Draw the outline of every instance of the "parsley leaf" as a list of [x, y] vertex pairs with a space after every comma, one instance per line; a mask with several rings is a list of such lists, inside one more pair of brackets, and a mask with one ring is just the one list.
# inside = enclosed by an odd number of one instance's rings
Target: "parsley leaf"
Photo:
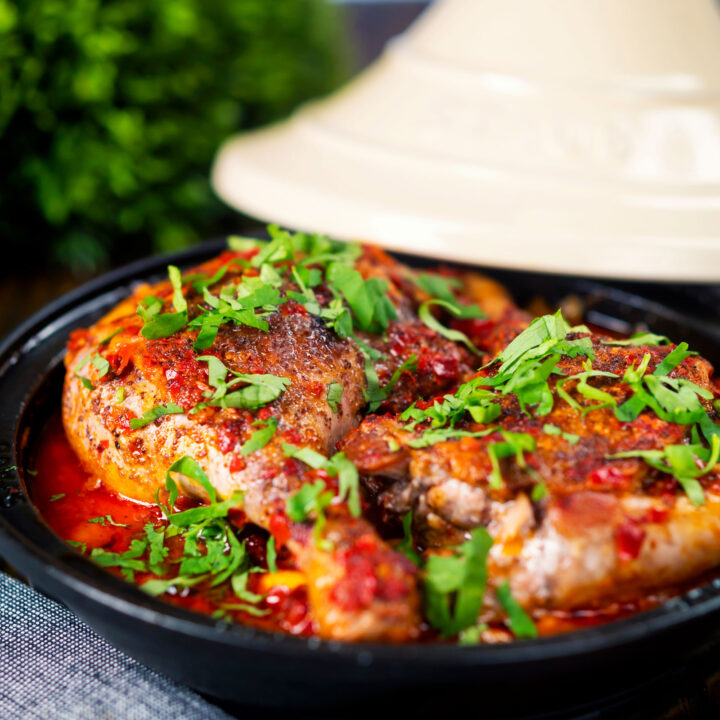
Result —
[[677, 445], [670, 445], [661, 450], [638, 450], [619, 453], [606, 456], [611, 459], [637, 457], [644, 459], [647, 464], [660, 471], [672, 475], [683, 488], [692, 504], [698, 506], [705, 504], [705, 497], [702, 487], [697, 479], [711, 471], [716, 465], [720, 456], [720, 436], [713, 435], [710, 450], [699, 444]]
[[73, 375], [80, 380], [84, 388], [89, 390], [93, 390], [94, 386], [90, 380], [86, 377], [80, 375], [80, 370], [87, 364], [91, 357], [91, 354], [85, 354], [78, 362], [73, 371]]
[[333, 412], [337, 414], [342, 402], [343, 391], [344, 389], [340, 383], [333, 382], [328, 385], [326, 399], [328, 404], [331, 408]]
[[199, 484], [206, 492], [211, 503], [217, 502], [217, 494], [207, 475], [203, 469], [194, 459], [186, 455], [173, 463], [166, 471], [166, 487], [171, 491], [171, 498], [170, 507], [172, 507], [177, 498], [177, 488], [171, 476], [171, 472], [176, 472], [193, 480]]
[[173, 288], [173, 307], [177, 313], [187, 312], [187, 303], [182, 292], [182, 280], [180, 271], [176, 266], [170, 265], [168, 268], [168, 273], [171, 284]]
[[508, 626], [517, 639], [537, 637], [537, 628], [531, 619], [525, 612], [512, 595], [508, 581], [506, 580], [497, 588], [496, 593], [498, 600], [508, 616]]
[[297, 459], [315, 469], [324, 469], [330, 476], [338, 478], [338, 497], [342, 500], [346, 500], [350, 511], [353, 516], [358, 517], [361, 512], [359, 490], [359, 477], [357, 469], [353, 463], [345, 456], [344, 452], [338, 452], [329, 459], [308, 447], [299, 448], [285, 442], [282, 447], [284, 454], [288, 457]]
[[312, 484], [306, 484], [299, 490], [286, 499], [286, 512], [288, 517], [295, 522], [302, 522], [307, 520], [311, 515], [315, 514], [314, 538], [317, 543], [322, 543], [321, 537], [325, 522], [324, 510], [332, 503], [333, 493], [327, 489], [324, 480], [318, 479]]
[[121, 523], [115, 522], [109, 513], [105, 515], [93, 518], [87, 520], [88, 523], [95, 523], [100, 524], [106, 526], [108, 525], [118, 527], [128, 528], [129, 525]]
[[573, 445], [579, 442], [579, 436], [575, 434], [563, 432], [561, 429], [554, 425], [550, 424], [543, 424], [543, 430], [547, 435], [556, 436], [560, 436], [570, 444]]
[[516, 433], [502, 430], [501, 432], [504, 442], [489, 443], [488, 452], [491, 462], [492, 470], [488, 480], [490, 486], [495, 489], [502, 488], [503, 480], [500, 468], [499, 460], [505, 458], [514, 456], [518, 465], [521, 469], [531, 471], [524, 460], [524, 452], [531, 452], [535, 450], [535, 440], [533, 436], [526, 433]]
[[477, 527], [471, 533], [471, 539], [453, 549], [453, 555], [432, 554], [428, 559], [425, 572], [425, 600], [427, 617], [431, 625], [439, 630], [445, 635], [454, 635], [475, 624], [483, 603], [487, 577], [487, 556], [493, 541], [485, 528]]
[[402, 524], [403, 526], [403, 538], [397, 546], [397, 550], [401, 552], [412, 562], [417, 566], [421, 566], [421, 557], [415, 548], [412, 535], [412, 509], [403, 516]]
[[464, 344], [472, 353], [479, 354], [478, 350], [465, 333], [458, 330], [447, 328], [434, 316], [431, 310], [432, 305], [442, 307], [454, 316], [460, 319], [482, 318], [486, 316], [475, 306], [463, 306], [440, 299], [433, 299], [425, 302], [418, 308], [418, 317], [426, 326], [443, 337]]
[[387, 384], [381, 387], [377, 379], [377, 375], [373, 368], [371, 373], [373, 376], [374, 381], [368, 384], [368, 388], [364, 392], [365, 399], [368, 403], [368, 412], [374, 412], [388, 398], [404, 371], [413, 372], [417, 367], [417, 356], [413, 353], [410, 357], [401, 364], [393, 373]]
[[141, 334], [148, 339], [158, 339], [168, 337], [181, 330], [187, 325], [187, 313], [181, 312], [179, 313], [169, 313], [154, 315], [147, 321], [141, 330]]
[[[198, 408], [206, 406], [244, 408], [242, 409], [257, 409], [278, 398], [291, 383], [290, 379], [267, 374], [242, 374], [229, 369], [216, 356], [199, 356], [197, 360], [207, 362], [208, 366], [209, 384], [215, 388], [215, 392], [210, 395], [210, 399], [205, 403], [201, 403]], [[240, 383], [246, 383], [246, 387], [232, 392], [228, 391]], [[228, 373], [235, 377], [230, 382], [226, 381]]]
[[159, 405], [148, 410], [139, 418], [132, 418], [130, 421], [130, 429], [138, 429], [146, 426], [159, 418], [167, 415], [183, 413], [184, 412], [183, 408], [171, 402], [165, 406]]
[[246, 456], [266, 446], [275, 433], [278, 425], [278, 418], [271, 416], [265, 421], [259, 420], [254, 422], [253, 425], [265, 425], [260, 429], [255, 431], [248, 440], [244, 443], [240, 449], [241, 455]]
[[207, 520], [211, 520], [226, 517], [228, 512], [242, 503], [244, 496], [243, 491], [235, 491], [229, 498], [220, 502], [214, 502], [196, 507], [177, 513], [170, 514], [167, 519], [174, 525], [180, 527], [186, 527]]
[[431, 429], [426, 430], [420, 437], [410, 440], [407, 444], [411, 447], [417, 449], [431, 446], [437, 443], [464, 437], [470, 437], [477, 438], [486, 436], [498, 430], [497, 427], [491, 427], [475, 432], [458, 429], [449, 426], [449, 428]]
[[632, 335], [629, 339], [608, 341], [602, 341], [602, 344], [609, 346], [645, 346], [669, 344], [670, 340], [665, 336], [647, 332], [640, 332]]

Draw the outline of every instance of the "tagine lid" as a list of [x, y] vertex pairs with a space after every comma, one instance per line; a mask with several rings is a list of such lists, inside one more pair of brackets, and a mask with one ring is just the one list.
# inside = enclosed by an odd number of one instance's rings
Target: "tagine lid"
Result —
[[392, 41], [374, 64], [328, 99], [306, 106], [285, 122], [229, 139], [219, 150], [212, 172], [213, 186], [222, 199], [244, 213], [293, 228], [379, 243], [392, 250], [485, 266], [629, 279], [720, 282], [720, 12], [711, 0], [446, 0], [434, 3], [406, 33]]

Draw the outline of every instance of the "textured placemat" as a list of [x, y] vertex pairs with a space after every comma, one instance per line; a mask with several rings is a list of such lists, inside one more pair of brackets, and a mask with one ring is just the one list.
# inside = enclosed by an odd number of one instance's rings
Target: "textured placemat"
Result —
[[9, 720], [230, 720], [230, 716], [187, 688], [144, 666], [112, 647], [67, 609], [12, 578], [0, 572], [0, 719]]

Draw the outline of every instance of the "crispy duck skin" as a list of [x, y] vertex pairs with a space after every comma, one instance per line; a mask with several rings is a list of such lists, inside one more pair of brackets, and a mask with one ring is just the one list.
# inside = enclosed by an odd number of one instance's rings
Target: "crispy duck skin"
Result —
[[[269, 530], [279, 543], [287, 543], [307, 577], [314, 618], [320, 635], [343, 640], [403, 641], [416, 636], [419, 624], [419, 598], [414, 567], [400, 554], [390, 549], [366, 519], [350, 517], [342, 504], [333, 506], [326, 530], [334, 549], [322, 550], [311, 539], [307, 523], [292, 523], [285, 514], [285, 501], [305, 483], [316, 480], [320, 471], [309, 470], [283, 453], [283, 443], [309, 448], [330, 457], [341, 437], [361, 420], [365, 385], [364, 360], [353, 341], [343, 340], [297, 302], [289, 301], [267, 317], [268, 331], [229, 322], [221, 326], [213, 346], [200, 354], [191, 349], [198, 333], [187, 328], [161, 339], [148, 340], [140, 333], [144, 321], [135, 313], [140, 300], [152, 294], [164, 301], [164, 312], [171, 312], [172, 287], [169, 282], [142, 286], [95, 325], [72, 335], [65, 360], [67, 369], [63, 400], [63, 422], [71, 445], [86, 468], [119, 494], [150, 503], [165, 484], [166, 469], [185, 454], [202, 466], [222, 500], [238, 489], [244, 492], [244, 510], [249, 520]], [[396, 412], [409, 404], [418, 391], [436, 394], [454, 386], [472, 371], [468, 352], [424, 327], [413, 312], [416, 305], [393, 281], [393, 276], [402, 277], [406, 271], [380, 251], [367, 248], [356, 264], [365, 277], [375, 275], [391, 280], [389, 294], [399, 312], [384, 338], [367, 336], [368, 341], [386, 354], [376, 367], [382, 385], [411, 354], [418, 358], [418, 371], [401, 378], [385, 405]], [[290, 379], [290, 384], [276, 400], [259, 410], [210, 407], [188, 414], [210, 391], [207, 364], [196, 359], [199, 354], [218, 356], [231, 371], [249, 374], [269, 374]], [[211, 291], [241, 279], [243, 268], [230, 262], [242, 255], [229, 251], [189, 272], [211, 275], [227, 264], [227, 273]], [[265, 447], [244, 457], [239, 450], [257, 428], [252, 423], [272, 416], [278, 419], [277, 432]], [[129, 422], [152, 408], [170, 403], [177, 404], [186, 412], [167, 415], [135, 430]], [[186, 284], [183, 288], [190, 320], [201, 312], [202, 296]], [[336, 414], [325, 399], [331, 382], [343, 385], [342, 404]], [[78, 370], [78, 364], [89, 355], [99, 354], [109, 362], [110, 370], [102, 376], [91, 363]], [[206, 500], [204, 490], [188, 477], [176, 476], [183, 493]], [[92, 383], [92, 390], [84, 386], [81, 375]]]
[[[413, 509], [413, 534], [420, 547], [435, 548], [461, 543], [472, 528], [485, 525], [496, 543], [490, 551], [488, 576], [491, 589], [508, 579], [514, 596], [527, 610], [576, 608], [636, 596], [640, 593], [689, 581], [720, 563], [720, 476], [716, 469], [701, 478], [707, 501], [695, 508], [673, 478], [653, 469], [639, 458], [607, 459], [610, 454], [640, 449], [649, 450], [689, 441], [691, 427], [664, 421], [648, 410], [632, 422], [620, 422], [609, 407], [591, 411], [584, 416], [555, 395], [553, 411], [541, 418], [522, 412], [515, 395], [503, 396], [501, 417], [491, 423], [504, 430], [532, 434], [537, 448], [525, 455], [531, 473], [520, 468], [514, 459], [501, 460], [503, 483], [497, 490], [489, 486], [491, 464], [487, 446], [502, 439], [498, 432], [483, 438], [462, 437], [415, 450], [407, 443], [422, 433], [421, 427], [409, 432], [396, 416], [370, 416], [347, 436], [341, 447], [364, 476], [365, 485], [390, 523]], [[617, 347], [602, 344], [600, 336], [593, 336], [594, 369], [619, 374], [650, 353], [650, 373], [673, 347], [643, 346]], [[713, 392], [712, 367], [702, 357], [688, 356], [670, 376], [685, 379]], [[629, 386], [613, 378], [595, 378], [592, 383], [622, 402], [632, 394]], [[582, 371], [582, 358], [563, 357], [557, 367], [568, 376]], [[547, 488], [547, 494], [535, 503], [529, 498], [539, 478]], [[486, 618], [492, 619], [497, 611], [493, 592], [486, 593]], [[564, 436], [543, 432], [546, 423], [579, 438], [574, 444]], [[468, 422], [458, 428], [474, 431], [487, 427]], [[597, 403], [577, 394], [576, 399], [583, 407]]]

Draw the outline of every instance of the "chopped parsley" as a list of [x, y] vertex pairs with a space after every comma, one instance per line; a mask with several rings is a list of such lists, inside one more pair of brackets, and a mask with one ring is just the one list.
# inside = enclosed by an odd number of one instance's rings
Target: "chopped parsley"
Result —
[[313, 535], [316, 543], [320, 547], [326, 548], [327, 544], [322, 539], [322, 532], [326, 521], [324, 511], [331, 503], [334, 496], [333, 492], [325, 488], [326, 484], [323, 480], [319, 479], [312, 484], [308, 483], [286, 500], [286, 512], [289, 519], [296, 522], [303, 522], [315, 516], [314, 530]]
[[244, 457], [266, 446], [275, 433], [278, 425], [278, 419], [273, 416], [264, 421], [260, 420], [255, 421], [252, 425], [261, 425], [261, 429], [256, 430], [246, 442], [242, 445], [240, 452]]
[[80, 371], [87, 365], [91, 358], [91, 354], [85, 354], [78, 362], [73, 371], [73, 375], [80, 380], [84, 388], [89, 390], [93, 390], [94, 386], [90, 380], [86, 377], [80, 375]]
[[488, 444], [488, 454], [491, 460], [492, 470], [488, 478], [489, 486], [497, 490], [503, 486], [503, 480], [499, 460], [514, 456], [519, 467], [524, 470], [531, 471], [532, 469], [528, 467], [524, 457], [524, 452], [533, 452], [535, 448], [535, 440], [532, 435], [525, 433], [517, 433], [501, 430], [503, 441]]
[[333, 413], [337, 414], [341, 406], [344, 387], [339, 383], [333, 382], [328, 385], [326, 398], [328, 405], [332, 408]]
[[660, 450], [638, 450], [619, 453], [606, 456], [611, 459], [636, 457], [641, 458], [650, 466], [660, 471], [671, 475], [676, 478], [693, 505], [698, 506], [705, 504], [705, 496], [698, 478], [710, 472], [716, 465], [720, 456], [720, 439], [719, 435], [714, 435], [709, 449], [700, 444], [676, 445], [670, 445]]
[[130, 526], [122, 523], [115, 522], [111, 516], [112, 515], [106, 514], [106, 515], [88, 519], [87, 523], [95, 523], [100, 524], [106, 526], [110, 525], [111, 526], [127, 528]]
[[451, 554], [433, 554], [428, 557], [425, 569], [425, 601], [426, 613], [430, 624], [445, 636], [455, 635], [475, 624], [483, 604], [487, 578], [487, 556], [493, 541], [485, 527], [478, 527], [471, 531], [471, 538], [467, 541], [451, 550]]
[[368, 388], [364, 392], [365, 398], [368, 403], [368, 411], [373, 412], [378, 409], [383, 402], [388, 398], [404, 371], [414, 371], [417, 367], [417, 356], [413, 353], [409, 358], [404, 361], [393, 373], [386, 385], [380, 386], [374, 368], [372, 370], [374, 381], [368, 384]]
[[517, 639], [537, 637], [537, 629], [534, 623], [511, 594], [509, 582], [506, 580], [497, 588], [496, 593], [498, 600], [508, 616], [508, 626]]
[[441, 307], [458, 319], [470, 319], [486, 317], [477, 306], [464, 306], [441, 299], [433, 299], [425, 302], [418, 308], [418, 317], [426, 326], [443, 337], [450, 340], [464, 344], [472, 353], [479, 354], [478, 350], [465, 333], [458, 330], [445, 327], [433, 314], [431, 308], [435, 306]]
[[153, 422], [161, 417], [173, 414], [178, 414], [184, 412], [183, 408], [171, 402], [165, 406], [159, 405], [148, 410], [139, 418], [132, 418], [130, 421], [130, 429], [138, 429], [144, 427]]
[[397, 546], [397, 550], [401, 552], [412, 562], [417, 566], [421, 566], [422, 562], [422, 558], [415, 548], [412, 535], [412, 509], [403, 516], [402, 524], [403, 528], [403, 538]]
[[671, 344], [668, 337], [648, 332], [640, 332], [634, 334], [628, 339], [608, 341], [602, 341], [602, 344], [609, 346], [649, 346]]
[[349, 510], [353, 516], [357, 517], [361, 514], [359, 487], [359, 478], [357, 469], [353, 463], [345, 456], [344, 452], [338, 452], [329, 459], [308, 447], [299, 448], [291, 444], [283, 443], [283, 451], [286, 456], [297, 459], [315, 469], [323, 469], [332, 477], [338, 477], [338, 497], [342, 500], [347, 501]]
[[570, 444], [573, 445], [579, 443], [579, 436], [575, 434], [563, 432], [561, 429], [554, 425], [550, 424], [543, 424], [543, 432], [548, 435], [555, 436], [560, 436]]
[[[208, 406], [221, 407], [230, 407], [248, 409], [257, 409], [271, 402], [279, 397], [290, 384], [290, 379], [267, 374], [242, 374], [229, 369], [216, 356], [199, 356], [197, 359], [208, 363], [209, 384], [215, 388], [215, 392], [205, 393], [209, 400], [196, 406], [195, 410]], [[245, 387], [235, 390], [231, 390], [241, 383], [245, 383]], [[232, 380], [227, 381], [228, 374], [234, 376]]]

